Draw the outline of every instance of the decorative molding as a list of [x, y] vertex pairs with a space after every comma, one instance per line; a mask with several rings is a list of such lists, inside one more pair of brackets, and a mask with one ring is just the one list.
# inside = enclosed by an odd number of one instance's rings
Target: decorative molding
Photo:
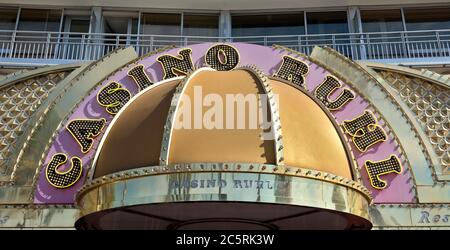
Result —
[[[423, 152], [418, 145], [413, 143], [400, 143], [411, 141], [411, 133], [414, 129], [409, 121], [401, 111], [398, 106], [391, 98], [384, 88], [365, 70], [361, 66], [328, 47], [323, 48], [315, 47], [311, 55], [312, 60], [323, 65], [331, 65], [324, 67], [327, 69], [351, 83], [350, 86], [353, 86], [355, 91], [359, 93], [366, 98], [376, 112], [382, 119], [389, 130], [386, 132], [394, 137], [401, 152], [405, 155], [399, 159], [408, 167], [404, 170], [410, 172], [414, 195], [418, 200], [417, 191], [418, 182], [421, 184], [427, 183], [432, 184], [431, 175], [428, 179], [420, 180], [416, 176], [425, 177], [426, 173], [420, 173], [424, 165], [428, 165], [427, 160], [425, 156], [419, 157], [416, 152]], [[379, 110], [383, 110], [382, 114]]]

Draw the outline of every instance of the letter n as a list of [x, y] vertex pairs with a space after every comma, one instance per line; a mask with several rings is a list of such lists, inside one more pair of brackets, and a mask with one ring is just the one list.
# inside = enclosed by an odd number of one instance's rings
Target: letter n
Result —
[[194, 70], [191, 55], [193, 50], [189, 49], [183, 49], [178, 52], [179, 58], [171, 55], [163, 55], [158, 57], [157, 60], [161, 65], [163, 69], [164, 73], [164, 79], [167, 79], [175, 77], [179, 75], [185, 75]]

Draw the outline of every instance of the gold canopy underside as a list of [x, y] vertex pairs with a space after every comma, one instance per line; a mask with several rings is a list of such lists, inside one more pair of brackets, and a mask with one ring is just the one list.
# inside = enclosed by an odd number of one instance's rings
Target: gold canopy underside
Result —
[[[280, 81], [271, 79], [270, 83], [274, 93], [278, 95], [280, 117], [282, 128], [285, 165], [292, 167], [298, 167], [323, 171], [352, 179], [351, 168], [344, 146], [333, 123], [322, 108], [310, 97], [301, 90]], [[173, 94], [179, 81], [175, 80], [147, 90], [127, 106], [114, 122], [113, 126], [104, 141], [96, 163], [94, 178], [120, 171], [141, 167], [158, 165], [164, 127]], [[233, 162], [271, 164], [275, 164], [275, 149], [273, 140], [261, 140], [260, 136], [263, 131], [259, 127], [255, 129], [248, 128], [249, 121], [248, 104], [246, 110], [246, 129], [209, 129], [205, 128], [193, 129], [194, 122], [191, 123], [191, 129], [176, 129], [172, 131], [169, 149], [169, 164], [205, 162]], [[204, 71], [193, 73], [186, 83], [184, 94], [191, 99], [191, 112], [193, 121], [194, 107], [194, 86], [201, 87], [202, 101], [209, 94], [216, 94], [226, 101], [226, 94], [264, 94], [257, 76], [247, 70], [221, 71]], [[202, 106], [202, 118], [207, 113], [211, 106]], [[236, 126], [237, 113], [235, 109], [234, 116]], [[224, 116], [226, 104], [224, 100]], [[181, 110], [178, 106], [176, 113]], [[223, 126], [226, 127], [224, 118]]]

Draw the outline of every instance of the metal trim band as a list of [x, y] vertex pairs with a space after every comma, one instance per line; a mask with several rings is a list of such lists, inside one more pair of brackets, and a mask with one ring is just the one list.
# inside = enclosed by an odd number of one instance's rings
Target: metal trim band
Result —
[[[87, 184], [80, 190], [76, 197], [77, 203], [81, 211], [80, 218], [89, 214], [109, 209], [135, 205], [176, 202], [207, 201], [257, 202], [312, 207], [342, 212], [358, 216], [370, 221], [368, 209], [371, 199], [367, 189], [358, 183], [341, 177], [319, 171], [312, 170], [260, 164], [196, 163], [198, 164], [181, 164], [166, 166], [158, 166], [142, 168], [121, 172], [98, 178]], [[273, 188], [263, 190], [253, 187], [244, 192], [242, 188], [222, 187], [205, 188], [201, 189], [188, 187], [184, 189], [172, 186], [174, 181], [187, 181], [205, 179], [212, 179], [235, 180], [235, 178], [245, 178], [255, 180], [270, 180], [272, 184], [268, 184]], [[151, 188], [156, 182], [160, 188]]]
[[245, 70], [252, 73], [256, 76], [258, 82], [264, 91], [264, 92], [268, 97], [269, 107], [269, 111], [271, 115], [271, 128], [272, 126], [271, 132], [273, 133], [274, 141], [274, 145], [276, 160], [276, 165], [284, 165], [284, 157], [282, 127], [280, 119], [280, 115], [279, 108], [270, 84], [269, 79], [263, 72], [254, 65], [249, 65], [243, 66], [236, 68], [236, 70]]
[[[163, 139], [161, 143], [161, 147], [159, 161], [159, 165], [167, 165], [169, 158], [170, 148], [172, 139], [173, 129], [175, 122], [176, 115], [186, 89], [194, 76], [200, 72], [205, 71], [216, 71], [211, 68], [200, 68], [188, 73], [180, 82], [177, 86], [171, 100], [171, 105], [168, 112], [166, 121], [164, 126]], [[177, 79], [175, 78], [170, 78], [165, 80], [173, 79]], [[162, 84], [164, 80], [160, 82]], [[105, 140], [107, 138], [105, 135]]]
[[185, 163], [183, 164], [171, 164], [163, 166], [152, 166], [132, 169], [118, 172], [100, 177], [86, 182], [78, 192], [76, 200], [78, 200], [83, 194], [96, 187], [114, 182], [145, 176], [171, 174], [205, 172], [233, 172], [238, 173], [240, 172], [268, 174], [274, 174], [286, 176], [293, 176], [319, 180], [328, 182], [348, 187], [356, 190], [364, 195], [370, 202], [373, 198], [370, 191], [361, 183], [343, 177], [317, 170], [296, 167], [280, 166], [270, 164], [248, 163]]

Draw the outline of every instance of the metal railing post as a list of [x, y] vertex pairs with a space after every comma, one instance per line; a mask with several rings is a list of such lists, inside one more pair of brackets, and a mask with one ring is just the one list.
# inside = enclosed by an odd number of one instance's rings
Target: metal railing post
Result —
[[136, 52], [140, 55], [169, 43], [175, 43], [179, 46], [187, 46], [193, 43], [205, 41], [231, 42], [235, 41], [244, 42], [269, 46], [273, 43], [277, 43], [304, 53], [309, 53], [314, 45], [326, 45], [355, 60], [371, 60], [394, 59], [398, 60], [421, 57], [434, 58], [447, 56], [449, 40], [447, 34], [450, 30], [439, 30], [388, 32], [383, 32], [332, 34], [326, 34], [263, 36], [224, 37], [180, 36], [167, 36], [132, 34], [91, 33], [51, 32], [46, 33], [34, 31], [16, 31], [1, 31], [8, 35], [2, 42], [1, 56], [5, 58], [24, 58], [46, 60], [56, 59], [77, 60], [94, 60], [113, 49], [124, 45], [123, 41], [132, 46], [136, 46]]
[[373, 58], [373, 55], [374, 51], [373, 51], [370, 39], [370, 35], [368, 33], [366, 36], [367, 42], [365, 42], [367, 48], [368, 56], [369, 59]]
[[86, 57], [87, 55], [85, 53], [85, 46], [86, 42], [85, 44], [86, 35], [84, 34], [83, 33], [81, 40], [81, 47], [79, 57], [80, 60], [84, 60], [88, 59]]
[[401, 36], [402, 46], [404, 58], [409, 58], [410, 56], [407, 42], [405, 37], [405, 33], [403, 32], [401, 32]]
[[14, 53], [14, 52], [16, 45], [15, 47], [16, 32], [18, 31], [14, 30], [16, 31], [13, 31], [11, 38], [11, 41], [10, 45], [11, 43], [10, 49], [9, 58], [12, 58]]
[[336, 50], [336, 43], [335, 36], [333, 33], [332, 38], [332, 48]]
[[358, 59], [362, 60], [366, 60], [367, 58], [367, 47], [365, 41], [364, 34], [362, 33], [359, 34], [360, 40], [360, 48], [359, 52], [360, 54], [360, 58]]
[[135, 44], [137, 54], [140, 55], [141, 55], [140, 53], [141, 49], [140, 44], [140, 34], [137, 34], [136, 37], [136, 46]]
[[154, 36], [150, 36], [150, 51], [153, 51], [154, 49]]
[[44, 58], [47, 59], [48, 59], [49, 48], [50, 46], [51, 37], [51, 33], [47, 33], [47, 38], [45, 48], [45, 53]]
[[443, 57], [443, 55], [444, 57], [441, 43], [439, 31], [436, 31], [435, 33], [437, 41], [436, 41], [438, 45], [438, 53], [440, 57]]

